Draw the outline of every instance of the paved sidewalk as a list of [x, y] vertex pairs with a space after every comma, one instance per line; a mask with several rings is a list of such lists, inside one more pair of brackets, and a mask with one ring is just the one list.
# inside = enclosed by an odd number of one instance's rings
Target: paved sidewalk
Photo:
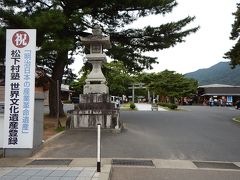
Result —
[[92, 167], [30, 167], [8, 167], [4, 168], [0, 168], [0, 179], [3, 180], [55, 180], [98, 180], [99, 178], [100, 173], [96, 173], [96, 168]]
[[[39, 158], [0, 158], [0, 180], [109, 180], [110, 170], [111, 172], [111, 165], [107, 165], [102, 163], [101, 171], [100, 173], [96, 171], [96, 160], [91, 158], [91, 159], [80, 158], [70, 159], [66, 160], [70, 162], [67, 164], [50, 164], [46, 163], [46, 162], [62, 162], [66, 159], [59, 159], [43, 158], [45, 159]], [[41, 165], [42, 161], [47, 164], [42, 164]], [[38, 162], [36, 165], [36, 161]]]
[[[65, 159], [38, 158], [40, 159], [32, 158], [0, 158], [0, 180], [111, 180], [162, 180], [232, 180], [239, 180], [240, 174], [240, 162], [203, 162], [207, 164], [208, 168], [196, 165], [196, 161], [184, 160], [175, 160], [153, 159], [127, 159], [131, 162], [148, 161], [152, 161], [152, 164], [143, 166], [144, 165], [134, 165], [130, 164], [126, 165], [111, 165], [112, 159], [110, 158], [102, 158], [102, 164], [101, 173], [96, 173], [96, 167], [94, 167], [95, 162], [95, 158], [83, 158], [67, 159], [72, 161], [66, 165], [36, 165], [33, 161], [44, 160], [44, 161], [51, 160], [63, 160]], [[117, 159], [123, 162], [125, 159]], [[223, 164], [220, 167], [219, 164]]]
[[[151, 104], [143, 103], [135, 103], [136, 107], [139, 111], [152, 111], [151, 106]], [[158, 107], [158, 111], [168, 111], [160, 107]]]
[[[130, 166], [113, 165], [111, 173], [111, 180], [169, 180], [240, 180], [240, 163], [238, 162], [203, 162], [208, 164], [208, 168], [206, 167], [198, 167], [192, 161], [186, 160], [172, 160], [152, 159], [154, 166], [134, 166], [128, 165]], [[227, 163], [233, 164], [234, 166], [229, 167], [229, 165], [225, 166], [223, 165]], [[216, 163], [223, 164], [220, 166], [216, 166]]]
[[111, 180], [239, 180], [240, 178], [240, 171], [233, 171], [227, 170], [229, 171], [219, 170], [207, 170], [185, 169], [178, 169], [152, 168], [130, 167], [114, 167], [112, 171], [112, 175]]

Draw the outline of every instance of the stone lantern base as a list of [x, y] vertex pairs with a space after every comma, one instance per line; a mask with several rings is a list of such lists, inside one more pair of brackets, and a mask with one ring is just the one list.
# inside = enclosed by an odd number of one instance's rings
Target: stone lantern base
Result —
[[105, 84], [86, 84], [85, 86], [84, 84], [83, 94], [107, 94], [109, 93], [109, 89], [107, 85]]
[[81, 94], [80, 96], [80, 100], [79, 104], [76, 105], [74, 110], [69, 114], [66, 127], [71, 128], [96, 128], [97, 124], [101, 124], [102, 129], [103, 128], [110, 129], [120, 129], [121, 126], [119, 120], [119, 109], [115, 107], [115, 103], [111, 103], [109, 94]]

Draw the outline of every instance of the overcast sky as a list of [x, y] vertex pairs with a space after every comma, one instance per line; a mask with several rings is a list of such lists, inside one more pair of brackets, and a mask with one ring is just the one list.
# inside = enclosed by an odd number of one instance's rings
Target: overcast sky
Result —
[[[151, 71], [158, 72], [166, 69], [175, 71], [182, 74], [204, 68], [207, 68], [221, 61], [226, 61], [223, 57], [225, 52], [226, 52], [235, 44], [229, 38], [233, 22], [235, 17], [231, 14], [236, 11], [236, 4], [240, 0], [177, 0], [178, 6], [173, 9], [172, 13], [165, 15], [164, 17], [160, 16], [153, 16], [142, 18], [130, 26], [142, 28], [148, 25], [157, 26], [163, 23], [179, 20], [188, 16], [194, 16], [197, 18], [187, 27], [194, 27], [199, 25], [200, 29], [196, 33], [192, 34], [185, 38], [186, 42], [178, 44], [174, 47], [157, 52], [150, 52], [147, 54], [158, 58], [159, 64], [153, 64], [154, 69]], [[81, 67], [82, 58], [76, 58], [78, 62], [74, 64], [74, 72], [78, 72]]]

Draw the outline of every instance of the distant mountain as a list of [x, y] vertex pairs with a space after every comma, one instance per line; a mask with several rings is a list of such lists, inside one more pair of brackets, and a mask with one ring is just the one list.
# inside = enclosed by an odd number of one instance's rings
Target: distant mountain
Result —
[[240, 68], [238, 65], [235, 69], [231, 69], [229, 62], [220, 62], [208, 68], [204, 69], [200, 69], [196, 71], [185, 74], [186, 77], [192, 78], [198, 80], [199, 84], [199, 85], [216, 84], [221, 84], [236, 85], [240, 85]]

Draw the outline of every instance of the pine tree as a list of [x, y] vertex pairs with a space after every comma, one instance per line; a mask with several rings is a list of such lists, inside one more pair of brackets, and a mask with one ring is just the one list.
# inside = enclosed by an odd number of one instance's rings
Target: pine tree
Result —
[[232, 29], [230, 39], [236, 41], [236, 44], [226, 53], [225, 54], [224, 58], [230, 59], [231, 60], [230, 65], [234, 68], [238, 65], [240, 64], [240, 3], [237, 4], [237, 9], [235, 13], [232, 14], [235, 16], [235, 20], [233, 24], [232, 25]]
[[[129, 29], [122, 28], [130, 24], [140, 18], [146, 16], [170, 13], [177, 4], [175, 0], [106, 0], [26, 0], [18, 1], [6, 0], [2, 0], [0, 8], [0, 42], [4, 42], [4, 33], [6, 28], [37, 28], [37, 45], [40, 49], [37, 53], [37, 64], [45, 69], [51, 77], [49, 96], [50, 112], [50, 116], [56, 116], [57, 110], [56, 90], [57, 88], [56, 84], [57, 80], [61, 83], [64, 73], [68, 70], [68, 65], [74, 61], [72, 54], [79, 52], [84, 52], [80, 40], [80, 36], [87, 36], [86, 30], [91, 29], [95, 24], [99, 24], [105, 34], [111, 37], [112, 48], [107, 53], [111, 58], [122, 61], [129, 71], [140, 71], [147, 68], [152, 68], [152, 64], [156, 63], [156, 58], [145, 56], [141, 53], [148, 51], [158, 51], [175, 45], [184, 41], [184, 37], [197, 31], [198, 27], [187, 29], [185, 28], [195, 17], [187, 17], [181, 20], [164, 24], [159, 24], [158, 28], [149, 26], [142, 29], [133, 28]], [[1, 60], [4, 56], [4, 52], [1, 52]], [[5, 49], [1, 43], [0, 48]], [[63, 110], [61, 106], [61, 114]]]

